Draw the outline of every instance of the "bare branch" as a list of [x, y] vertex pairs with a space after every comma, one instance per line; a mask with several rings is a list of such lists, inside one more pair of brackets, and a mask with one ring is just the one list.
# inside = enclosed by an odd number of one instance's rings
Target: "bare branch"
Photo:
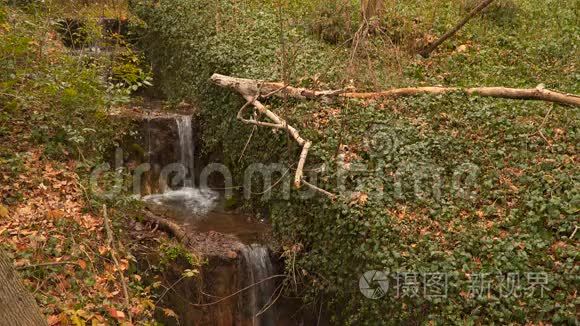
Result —
[[[303, 88], [295, 88], [291, 86], [286, 86], [283, 91], [273, 94], [276, 96], [281, 96], [285, 94], [290, 97], [298, 99], [326, 99], [347, 98], [362, 99], [385, 98], [392, 98], [413, 96], [425, 94], [432, 95], [439, 95], [463, 91], [470, 96], [492, 97], [525, 100], [536, 100], [556, 103], [565, 105], [580, 106], [580, 96], [573, 94], [566, 94], [559, 92], [545, 89], [539, 86], [535, 88], [525, 89], [502, 87], [477, 87], [471, 88], [449, 87], [434, 86], [430, 87], [412, 87], [391, 89], [378, 92], [355, 92], [345, 89], [321, 91], [310, 90]], [[214, 74], [211, 79], [215, 84], [233, 89], [243, 95], [247, 100], [251, 99], [253, 95], [256, 95], [261, 84], [264, 90], [272, 89], [277, 90], [282, 83], [270, 82], [266, 82], [259, 80], [246, 79]], [[260, 111], [267, 110], [260, 102], [259, 105], [264, 108], [258, 108]], [[279, 121], [272, 120], [276, 123]]]
[[484, 0], [476, 7], [464, 18], [455, 26], [441, 37], [433, 43], [431, 44], [420, 52], [420, 55], [426, 58], [440, 45], [445, 41], [451, 37], [465, 25], [466, 23], [491, 4], [495, 0]]

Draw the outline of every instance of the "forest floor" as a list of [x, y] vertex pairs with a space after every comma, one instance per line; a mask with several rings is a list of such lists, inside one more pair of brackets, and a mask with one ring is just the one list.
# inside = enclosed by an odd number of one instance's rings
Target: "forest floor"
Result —
[[[382, 193], [373, 197], [376, 179], [357, 176], [360, 188], [354, 201], [343, 206], [343, 217], [324, 205], [302, 206], [302, 210], [281, 206], [279, 228], [290, 244], [301, 243], [311, 248], [297, 259], [297, 266], [312, 273], [311, 290], [340, 288], [340, 281], [349, 282], [361, 264], [344, 264], [365, 257], [379, 267], [386, 262], [394, 269], [433, 270], [431, 252], [441, 256], [441, 266], [455, 266], [465, 276], [486, 266], [493, 270], [520, 270], [523, 266], [553, 272], [552, 297], [523, 304], [515, 299], [504, 304], [505, 312], [493, 306], [483, 308], [461, 296], [445, 314], [465, 323], [472, 321], [509, 320], [517, 309], [523, 312], [561, 309], [566, 321], [572, 319], [577, 295], [570, 288], [572, 273], [577, 270], [577, 236], [578, 116], [576, 109], [541, 103], [467, 98], [457, 94], [447, 97], [421, 97], [391, 101], [362, 101], [346, 105], [282, 105], [276, 112], [298, 124], [315, 143], [311, 156], [330, 163], [338, 153], [354, 163], [372, 163], [380, 155], [361, 145], [375, 141], [404, 145], [390, 149], [389, 158], [445, 168], [450, 181], [453, 169], [468, 161], [481, 167], [481, 193], [474, 204], [449, 199], [458, 206], [431, 204], [431, 200], [385, 203]], [[139, 205], [95, 199], [86, 184], [91, 168], [105, 159], [94, 154], [122, 137], [109, 115], [141, 115], [139, 105], [116, 111], [104, 105], [121, 99], [125, 93], [102, 89], [99, 60], [71, 57], [45, 18], [0, 6], [0, 249], [7, 253], [52, 325], [117, 324], [154, 324], [155, 310], [173, 318], [173, 311], [158, 307], [156, 293], [167, 284], [154, 276], [163, 266], [153, 266], [147, 276], [137, 271], [138, 256], [153, 247], [168, 260], [184, 254], [182, 246], [140, 221]], [[373, 38], [357, 54], [361, 59], [353, 63], [356, 86], [379, 89], [409, 85], [493, 86], [532, 87], [542, 83], [549, 89], [578, 93], [578, 48], [573, 46], [577, 29], [577, 12], [568, 4], [551, 9], [556, 3], [536, 4], [524, 1], [521, 9], [494, 17], [491, 13], [465, 29], [426, 60], [410, 55], [402, 42], [384, 54], [381, 38]], [[252, 128], [237, 125], [224, 105], [215, 115], [219, 124], [213, 141], [220, 144], [237, 143], [240, 150], [251, 137], [244, 159], [254, 162], [271, 159], [286, 138], [268, 130], [249, 137]], [[423, 37], [439, 35], [458, 17], [452, 0], [440, 18], [426, 3], [409, 9], [418, 18], [431, 15], [433, 21], [410, 20], [393, 11], [389, 36], [395, 39], [398, 32], [411, 42], [417, 34], [407, 33], [434, 24]], [[276, 46], [259, 32], [259, 44], [251, 47], [263, 47], [267, 62], [256, 61], [255, 48], [239, 55], [252, 57], [252, 69], [279, 65]], [[343, 308], [354, 318], [370, 318], [360, 308], [369, 302], [356, 293], [359, 301]], [[200, 245], [224, 246], [210, 234], [198, 238]], [[112, 223], [113, 246], [107, 233], [103, 204]], [[379, 120], [389, 125], [383, 133], [369, 129]], [[243, 47], [226, 38], [227, 50], [244, 51]], [[351, 53], [336, 44], [323, 47], [337, 53]], [[277, 147], [264, 147], [259, 136], [277, 142]], [[315, 73], [297, 76], [317, 83]], [[329, 75], [343, 67], [316, 72]], [[322, 57], [317, 46], [312, 48], [316, 58]], [[373, 312], [384, 318], [384, 311], [378, 308]], [[385, 212], [392, 217], [385, 227]], [[231, 150], [237, 161], [240, 152]], [[395, 306], [393, 311], [407, 312]], [[130, 296], [124, 293], [125, 282]]]

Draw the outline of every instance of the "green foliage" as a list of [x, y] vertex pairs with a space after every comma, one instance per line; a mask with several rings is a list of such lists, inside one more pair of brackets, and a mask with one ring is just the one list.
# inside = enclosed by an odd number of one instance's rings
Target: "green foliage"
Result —
[[123, 49], [124, 51], [118, 54], [118, 58], [114, 62], [111, 73], [112, 73], [112, 83], [116, 84], [120, 83], [122, 86], [136, 92], [140, 88], [146, 86], [152, 86], [150, 73], [142, 68], [143, 62], [143, 55], [134, 51], [134, 50], [127, 46]]
[[[304, 285], [306, 301], [322, 298], [338, 324], [511, 324], [549, 322], [556, 324], [575, 324], [578, 242], [570, 238], [577, 226], [579, 194], [579, 170], [575, 160], [579, 135], [578, 110], [545, 103], [467, 97], [460, 93], [436, 97], [422, 96], [385, 102], [347, 101], [330, 104], [269, 99], [268, 104], [313, 143], [308, 159], [309, 168], [324, 162], [326, 169], [318, 175], [319, 185], [343, 196], [334, 203], [322, 198], [304, 200], [294, 191], [290, 200], [283, 198], [279, 187], [274, 187], [273, 200], [260, 202], [261, 196], [254, 197], [251, 204], [270, 205], [275, 232], [286, 247], [304, 248], [291, 253], [295, 259], [288, 272]], [[240, 180], [244, 168], [251, 163], [283, 162], [294, 165], [300, 152], [284, 133], [258, 127], [246, 149], [245, 145], [252, 128], [235, 122], [235, 115], [243, 103], [235, 94], [208, 85], [208, 79], [213, 72], [243, 77], [288, 81], [293, 84], [331, 89], [349, 77], [366, 82], [360, 88], [370, 88], [370, 78], [343, 74], [349, 50], [343, 46], [330, 47], [311, 38], [307, 28], [280, 13], [279, 5], [268, 3], [258, 7], [246, 0], [234, 6], [229, 2], [171, 0], [157, 3], [140, 1], [135, 8], [146, 24], [147, 34], [143, 44], [160, 75], [160, 85], [173, 99], [187, 98], [201, 105], [205, 134], [206, 150], [223, 152], [223, 159]], [[369, 36], [368, 47], [357, 60], [368, 62], [376, 77], [375, 87], [433, 85], [534, 87], [542, 81], [549, 87], [578, 94], [577, 51], [573, 42], [578, 36], [574, 5], [551, 1], [541, 3], [518, 0], [517, 16], [535, 18], [507, 29], [491, 19], [475, 19], [427, 60], [409, 55], [398, 61], [401, 71], [391, 71], [381, 55], [383, 38]], [[418, 29], [413, 38], [444, 33], [464, 15], [458, 2], [424, 1], [396, 2], [385, 9], [398, 15], [385, 23], [387, 36], [404, 48], [413, 48], [404, 31]], [[357, 284], [362, 273], [372, 269], [393, 272], [448, 273], [449, 279], [447, 298], [396, 298], [392, 292], [378, 301], [361, 296]], [[544, 296], [502, 297], [495, 282], [489, 296], [469, 298], [469, 277], [478, 273], [501, 274], [514, 273], [547, 273], [549, 279]], [[347, 158], [351, 167], [362, 166], [367, 170], [344, 172], [337, 162], [337, 153]], [[345, 189], [337, 188], [337, 178], [343, 176]], [[281, 9], [293, 8], [300, 1], [292, 1]], [[457, 51], [458, 45], [466, 45], [466, 51]], [[470, 186], [464, 189], [455, 185], [459, 182]]]
[[[206, 133], [204, 149], [208, 151], [223, 151], [225, 162], [238, 172], [252, 162], [266, 162], [277, 156], [287, 157], [291, 155], [281, 144], [287, 144], [285, 134], [279, 133], [272, 137], [270, 131], [258, 129], [246, 155], [240, 162], [238, 148], [243, 147], [252, 128], [237, 128], [236, 123], [232, 118], [239, 107], [243, 104], [235, 94], [227, 95], [207, 81], [214, 72], [251, 78], [274, 79], [283, 79], [284, 71], [288, 72], [287, 80], [306, 85], [311, 84], [314, 71], [326, 71], [328, 76], [337, 76], [341, 71], [340, 66], [332, 63], [332, 48], [308, 38], [301, 28], [289, 26], [283, 38], [287, 46], [285, 54], [281, 53], [279, 45], [281, 41], [278, 27], [281, 21], [274, 10], [262, 10], [248, 2], [240, 2], [235, 5], [228, 1], [204, 1], [173, 0], [157, 3], [150, 1], [134, 1], [134, 11], [146, 23], [141, 45], [152, 62], [156, 77], [155, 84], [161, 87], [169, 98], [179, 100], [185, 98], [203, 107], [201, 117], [205, 129], [219, 131], [220, 137]], [[266, 151], [255, 151], [259, 147], [272, 149], [278, 153], [273, 156]], [[284, 69], [281, 63], [285, 56], [290, 63]]]
[[359, 12], [352, 2], [340, 3], [336, 1], [330, 1], [321, 1], [317, 4], [317, 8], [313, 11], [309, 19], [308, 23], [310, 31], [326, 42], [337, 45], [343, 44], [352, 39], [358, 25], [358, 14]]
[[[114, 91], [107, 92], [108, 86], [102, 79], [113, 66], [112, 78], [118, 85], [117, 90], [125, 97], [139, 87], [148, 83], [150, 78], [147, 72], [140, 68], [139, 56], [127, 46], [121, 47], [127, 49], [112, 63], [107, 57], [67, 52], [58, 40], [51, 39], [50, 35], [54, 32], [56, 27], [47, 18], [35, 11], [25, 12], [12, 7], [0, 6], [1, 17], [3, 22], [0, 26], [0, 101], [3, 123], [0, 129], [0, 135], [6, 143], [15, 142], [27, 135], [26, 140], [44, 146], [46, 155], [55, 158], [63, 158], [71, 154], [75, 154], [97, 160], [115, 140], [119, 140], [122, 136], [118, 128], [122, 129], [120, 124], [110, 122], [106, 110], [108, 105], [120, 98]], [[90, 39], [96, 38], [96, 23], [93, 27], [88, 18], [83, 26], [92, 29]], [[9, 123], [18, 126], [9, 131], [4, 128]]]
[[[469, 100], [462, 96], [441, 98], [423, 97], [396, 101], [395, 110], [379, 110], [370, 103], [354, 103], [345, 119], [351, 122], [349, 132], [340, 136], [345, 144], [396, 144], [358, 150], [360, 158], [350, 163], [368, 167], [379, 166], [380, 170], [347, 173], [347, 191], [368, 193], [368, 203], [355, 204], [348, 198], [333, 205], [323, 200], [292, 205], [278, 204], [272, 212], [276, 231], [305, 246], [305, 254], [299, 257], [296, 264], [315, 275], [308, 275], [313, 296], [321, 290], [333, 309], [341, 307], [340, 321], [355, 324], [397, 323], [411, 320], [421, 323], [433, 321], [443, 324], [510, 322], [521, 323], [532, 320], [550, 320], [555, 323], [573, 323], [575, 319], [573, 288], [577, 287], [578, 268], [573, 259], [577, 252], [577, 242], [569, 238], [576, 228], [579, 192], [578, 167], [569, 163], [574, 154], [578, 137], [577, 112], [543, 103], [531, 103], [484, 99]], [[359, 294], [356, 281], [365, 271], [374, 269], [393, 272], [448, 273], [449, 282], [447, 298], [397, 298], [393, 288], [396, 283], [391, 279], [391, 292], [375, 302]], [[491, 284], [491, 297], [479, 300], [463, 296], [471, 290], [468, 275], [479, 273], [499, 274], [520, 272], [523, 279], [528, 272], [546, 272], [549, 279], [544, 297], [500, 297], [498, 280]], [[452, 189], [454, 174], [465, 162], [477, 166], [473, 197], [465, 198]], [[336, 152], [336, 136], [329, 130], [314, 152], [325, 161], [331, 161]], [[422, 192], [417, 193], [414, 174], [422, 167], [432, 167], [425, 179], [418, 179]], [[436, 170], [441, 180], [440, 199], [436, 198], [431, 177]], [[338, 193], [335, 176], [328, 172], [325, 188]], [[384, 132], [366, 131], [364, 126], [372, 126], [384, 122]], [[402, 194], [396, 191], [397, 177], [402, 179]], [[552, 135], [548, 145], [538, 132]], [[548, 112], [551, 120], [537, 129]]]
[[[518, 4], [513, 0], [504, 0], [502, 1], [496, 1], [490, 4], [483, 12], [482, 17], [489, 20], [495, 24], [506, 27], [516, 25], [520, 23], [519, 10]], [[464, 0], [463, 8], [466, 14], [475, 8], [480, 2], [473, 0]]]
[[[190, 266], [197, 267], [201, 266], [202, 264], [198, 257], [194, 256], [192, 253], [182, 246], [180, 245], [166, 243], [159, 248], [160, 260], [159, 264], [162, 269], [172, 263], [178, 260], [183, 260], [189, 264]], [[187, 273], [189, 276], [188, 269], [183, 273]]]
[[152, 86], [152, 73], [149, 66], [146, 65], [146, 60], [143, 54], [135, 50], [132, 45], [119, 36], [115, 36], [115, 48], [118, 53], [115, 53], [113, 60], [111, 61], [110, 74], [107, 85], [108, 102], [112, 105], [130, 102], [130, 96], [134, 93], [142, 89]]

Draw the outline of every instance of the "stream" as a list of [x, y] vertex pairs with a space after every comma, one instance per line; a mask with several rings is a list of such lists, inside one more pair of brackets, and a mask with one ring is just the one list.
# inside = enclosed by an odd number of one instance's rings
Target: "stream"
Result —
[[[192, 131], [192, 120], [190, 115], [175, 116], [175, 122], [178, 135], [176, 144], [179, 149], [179, 163], [182, 170], [178, 173], [184, 178], [178, 187], [166, 187], [162, 193], [146, 195], [142, 199], [146, 202], [165, 209], [173, 221], [178, 223], [188, 232], [194, 234], [221, 234], [237, 239], [240, 243], [232, 249], [238, 259], [235, 270], [238, 275], [232, 278], [237, 284], [224, 285], [232, 291], [247, 288], [237, 296], [236, 308], [229, 309], [234, 312], [235, 316], [219, 317], [227, 321], [212, 320], [211, 324], [228, 324], [231, 319], [235, 325], [260, 325], [267, 326], [280, 324], [277, 319], [275, 299], [280, 290], [272, 276], [279, 273], [279, 267], [272, 260], [272, 254], [269, 249], [265, 237], [269, 230], [269, 225], [248, 216], [228, 212], [223, 209], [223, 200], [218, 192], [208, 189], [200, 189], [195, 187], [194, 153], [195, 147]], [[147, 137], [156, 137], [148, 130]], [[161, 184], [171, 184], [162, 179]], [[148, 145], [153, 140], [148, 139]]]

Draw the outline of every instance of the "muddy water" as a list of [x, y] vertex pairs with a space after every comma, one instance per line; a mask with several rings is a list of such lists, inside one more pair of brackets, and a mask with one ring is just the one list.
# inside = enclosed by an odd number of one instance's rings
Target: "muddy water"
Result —
[[[165, 297], [164, 304], [175, 311], [180, 317], [179, 325], [254, 325], [259, 326], [304, 324], [298, 307], [278, 299], [281, 289], [281, 278], [271, 278], [283, 270], [279, 258], [268, 248], [270, 229], [269, 225], [249, 216], [223, 211], [219, 194], [209, 189], [199, 189], [194, 186], [194, 149], [195, 143], [191, 132], [192, 126], [191, 118], [187, 116], [175, 116], [174, 125], [177, 133], [172, 152], [174, 161], [180, 163], [184, 171], [184, 179], [179, 188], [152, 187], [165, 192], [142, 197], [142, 199], [163, 212], [164, 216], [181, 225], [195, 240], [191, 245], [196, 253], [204, 255], [208, 263], [202, 267], [201, 279], [182, 281]], [[184, 266], [175, 266], [174, 270], [167, 280], [170, 284], [180, 277]], [[154, 156], [162, 160], [167, 160], [166, 154]], [[221, 298], [228, 299], [212, 305], [212, 302]], [[157, 136], [148, 134], [148, 143]], [[153, 165], [162, 163], [149, 160]], [[168, 184], [164, 179], [159, 184]]]
[[[215, 298], [224, 297], [243, 289], [232, 302], [227, 303], [230, 307], [216, 306], [220, 313], [209, 312], [205, 315], [212, 315], [210, 320], [195, 320], [194, 325], [225, 325], [231, 322], [235, 325], [248, 325], [265, 326], [285, 324], [290, 326], [295, 323], [283, 323], [287, 318], [277, 313], [281, 302], [275, 302], [281, 290], [279, 279], [271, 277], [282, 272], [278, 262], [273, 261], [273, 256], [267, 244], [270, 228], [267, 224], [245, 215], [226, 212], [220, 209], [216, 203], [208, 206], [202, 190], [195, 190], [186, 195], [176, 195], [175, 191], [161, 195], [154, 195], [146, 198], [151, 202], [164, 208], [167, 217], [181, 225], [189, 233], [198, 237], [211, 239], [220, 238], [235, 238], [234, 242], [222, 242], [218, 240], [200, 240], [206, 255], [223, 255], [223, 246], [227, 247], [226, 252], [233, 253], [226, 269], [218, 265], [212, 265], [212, 258], [208, 257], [209, 263], [203, 276], [206, 283], [212, 283], [212, 288], [203, 291]], [[213, 205], [217, 206], [210, 211], [199, 213]], [[193, 203], [201, 204], [201, 208], [192, 207]], [[201, 195], [204, 199], [196, 198]]]
[[[280, 317], [276, 314], [277, 306], [276, 299], [281, 289], [278, 280], [271, 277], [281, 272], [278, 264], [272, 261], [273, 256], [268, 246], [269, 225], [249, 216], [224, 211], [221, 207], [218, 194], [208, 189], [199, 189], [186, 187], [144, 197], [144, 200], [164, 210], [166, 216], [180, 225], [189, 233], [203, 239], [199, 242], [206, 248], [193, 248], [204, 251], [206, 255], [223, 255], [224, 245], [226, 251], [232, 259], [228, 273], [237, 275], [219, 276], [209, 270], [214, 270], [210, 265], [204, 276], [212, 282], [218, 279], [221, 284], [217, 284], [217, 288], [224, 288], [231, 293], [248, 288], [237, 295], [234, 307], [229, 307], [226, 311], [213, 315], [212, 319], [233, 320], [235, 325], [253, 325], [262, 326], [279, 325]], [[209, 320], [209, 324], [223, 324], [218, 320]], [[208, 293], [217, 297], [230, 293]], [[231, 240], [223, 243], [219, 238]], [[207, 323], [198, 321], [196, 325]]]

